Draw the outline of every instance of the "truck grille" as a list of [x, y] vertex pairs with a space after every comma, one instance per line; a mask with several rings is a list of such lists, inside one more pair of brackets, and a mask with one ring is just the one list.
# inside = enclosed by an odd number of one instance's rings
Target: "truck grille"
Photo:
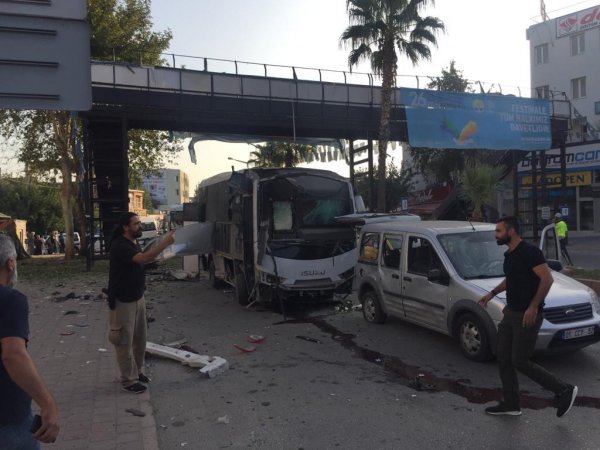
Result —
[[575, 322], [591, 318], [592, 316], [592, 305], [588, 303], [581, 304], [571, 305], [562, 307], [544, 308], [543, 313], [545, 319], [554, 324]]

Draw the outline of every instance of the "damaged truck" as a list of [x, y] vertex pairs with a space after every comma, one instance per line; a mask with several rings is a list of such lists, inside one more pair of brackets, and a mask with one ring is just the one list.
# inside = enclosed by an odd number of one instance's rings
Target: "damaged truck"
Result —
[[211, 284], [215, 286], [223, 282], [233, 285], [238, 303], [245, 305], [255, 301], [265, 302], [280, 301], [315, 301], [331, 299], [335, 293], [347, 293], [351, 291], [355, 265], [357, 260], [356, 237], [353, 225], [336, 222], [335, 217], [361, 212], [364, 208], [361, 198], [347, 179], [329, 171], [299, 168], [253, 168], [214, 176], [201, 182], [198, 189], [199, 219], [201, 223], [214, 223], [211, 252], [202, 256], [203, 268], [208, 271]]

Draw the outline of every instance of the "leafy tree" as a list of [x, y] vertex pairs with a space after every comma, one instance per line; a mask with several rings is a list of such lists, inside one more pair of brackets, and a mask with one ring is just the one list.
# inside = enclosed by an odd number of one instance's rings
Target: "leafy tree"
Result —
[[442, 69], [442, 76], [432, 78], [428, 85], [428, 89], [436, 89], [440, 91], [455, 92], [463, 93], [468, 92], [474, 92], [470, 82], [463, 75], [463, 71], [456, 68], [456, 62], [451, 59], [448, 69]]
[[494, 167], [479, 163], [469, 163], [459, 175], [460, 188], [459, 186], [459, 197], [470, 202], [473, 207], [472, 217], [474, 220], [481, 221], [484, 215], [484, 209], [485, 203], [491, 200], [498, 189], [500, 184], [500, 179], [503, 171], [501, 167]]
[[423, 17], [420, 13], [434, 0], [347, 0], [347, 9], [351, 25], [341, 34], [340, 42], [352, 46], [347, 60], [351, 69], [363, 60], [369, 60], [374, 73], [382, 77], [381, 106], [381, 114], [379, 130], [378, 185], [378, 211], [385, 212], [385, 189], [386, 151], [389, 140], [389, 126], [391, 106], [391, 96], [397, 70], [398, 53], [405, 56], [415, 65], [422, 59], [430, 59], [431, 55], [429, 45], [437, 45], [436, 32], [444, 30], [444, 23], [439, 19], [431, 16]]
[[263, 145], [255, 145], [256, 150], [250, 153], [252, 157], [249, 161], [260, 167], [294, 167], [307, 160], [310, 155], [315, 156], [317, 152], [315, 147], [310, 145], [299, 144], [279, 142], [268, 142]]
[[[30, 173], [45, 175], [60, 175], [60, 199], [65, 231], [67, 235], [65, 257], [70, 259], [75, 252], [71, 241], [74, 214], [80, 230], [86, 230], [83, 192], [79, 187], [83, 186], [83, 156], [75, 140], [80, 131], [79, 121], [75, 116], [63, 111], [0, 111], [0, 125], [4, 137], [13, 136], [21, 141], [19, 160], [24, 163]], [[161, 60], [160, 54], [168, 47], [172, 36], [170, 31], [157, 32], [152, 29], [150, 0], [88, 0], [88, 21], [90, 25], [91, 58], [134, 62], [139, 61], [142, 54], [144, 64], [159, 64]], [[135, 180], [154, 169], [161, 167], [164, 161], [180, 149], [178, 144], [168, 144], [167, 133], [155, 131], [133, 130], [129, 132], [130, 179]], [[87, 248], [87, 233], [81, 233], [81, 244], [82, 254]]]
[[[384, 179], [385, 185], [385, 211], [392, 211], [398, 209], [402, 198], [407, 197], [412, 185], [411, 179], [413, 175], [411, 169], [399, 169], [392, 160], [387, 167], [386, 174]], [[358, 171], [355, 183], [357, 191], [361, 194], [367, 210], [372, 210], [374, 205], [370, 205], [370, 200], [367, 195], [369, 191], [369, 181], [365, 171]], [[374, 176], [374, 183], [377, 184], [379, 175], [377, 172]], [[378, 193], [376, 190], [375, 195], [375, 204], [380, 204], [377, 200]], [[361, 177], [361, 173], [365, 175]]]
[[16, 219], [27, 219], [27, 228], [34, 231], [38, 234], [44, 234], [53, 230], [62, 230], [62, 219], [60, 211], [60, 203], [58, 187], [55, 183], [30, 182], [23, 178], [1, 178], [0, 183], [0, 211]]

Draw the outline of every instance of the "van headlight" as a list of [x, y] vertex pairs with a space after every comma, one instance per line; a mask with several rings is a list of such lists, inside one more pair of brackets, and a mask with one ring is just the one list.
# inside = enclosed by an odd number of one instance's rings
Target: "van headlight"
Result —
[[593, 304], [593, 309], [595, 313], [600, 314], [600, 301], [598, 295], [593, 289], [589, 288], [588, 289], [591, 298], [592, 306]]

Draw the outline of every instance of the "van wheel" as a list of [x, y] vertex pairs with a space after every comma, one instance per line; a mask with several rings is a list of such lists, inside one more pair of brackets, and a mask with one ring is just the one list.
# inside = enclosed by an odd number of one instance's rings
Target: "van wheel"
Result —
[[235, 276], [235, 281], [236, 297], [241, 306], [245, 306], [249, 304], [249, 296], [247, 288], [246, 280], [244, 274], [238, 271]]
[[490, 349], [490, 341], [488, 333], [482, 320], [474, 314], [470, 313], [466, 313], [461, 315], [456, 323], [455, 334], [460, 345], [461, 350], [464, 356], [471, 360], [481, 362], [489, 361], [492, 357], [492, 353]]
[[362, 299], [362, 308], [363, 316], [367, 322], [371, 323], [382, 324], [386, 321], [387, 316], [383, 311], [381, 307], [380, 302], [377, 295], [374, 291], [368, 291], [363, 294]]

